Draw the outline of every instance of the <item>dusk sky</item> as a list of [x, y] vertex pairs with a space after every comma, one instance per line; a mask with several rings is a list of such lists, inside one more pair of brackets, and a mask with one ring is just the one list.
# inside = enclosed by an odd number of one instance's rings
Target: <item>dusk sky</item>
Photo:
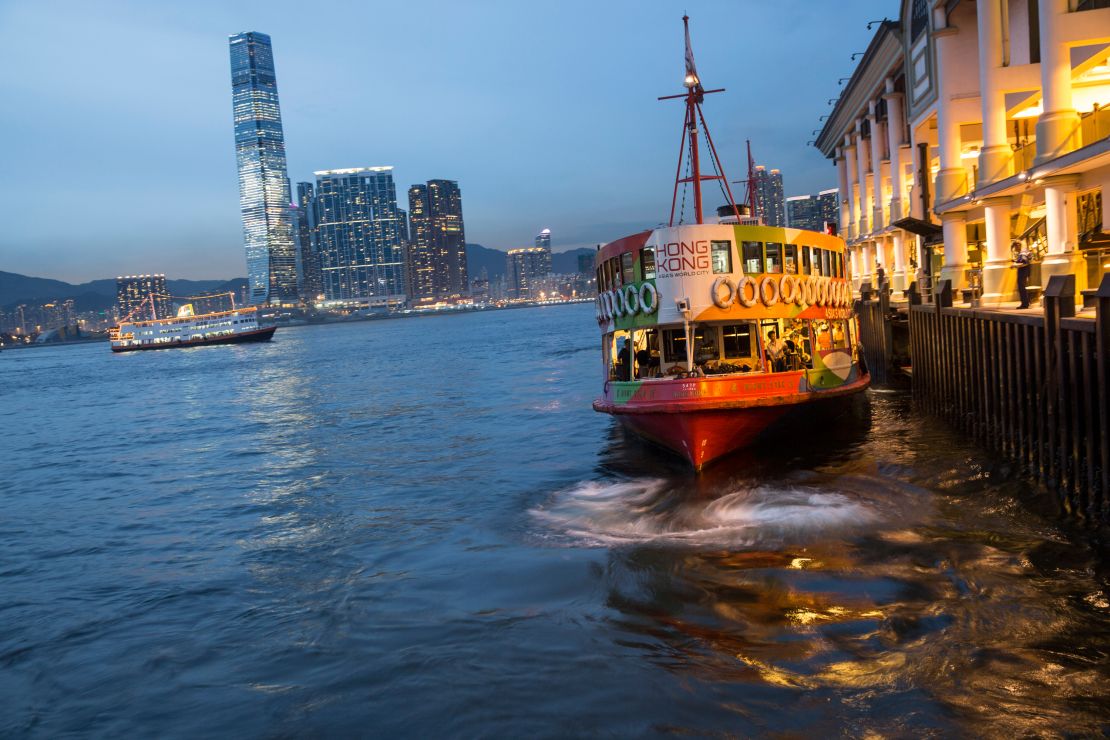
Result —
[[[679, 2], [326, 2], [43, 2], [0, 0], [0, 125], [4, 150], [0, 189], [7, 214], [0, 235], [0, 270], [78, 282], [120, 274], [162, 272], [173, 278], [228, 278], [245, 275], [232, 123], [228, 35], [256, 30], [272, 36], [291, 182], [314, 179], [313, 170], [392, 164], [402, 209], [409, 184], [435, 178], [457, 179], [462, 191], [467, 241], [502, 250], [529, 245], [540, 228], [552, 228], [554, 251], [605, 242], [658, 223], [668, 216], [682, 117], [681, 102], [656, 102], [657, 96], [682, 92], [683, 48], [681, 16], [688, 11], [699, 72], [706, 87], [726, 87], [728, 92], [708, 97], [703, 109], [731, 180], [745, 177], [744, 140], [750, 137], [757, 162], [783, 170], [787, 196], [836, 187], [836, 169], [806, 142], [854, 66], [848, 56], [869, 44], [866, 23], [898, 12], [894, 0]], [[724, 201], [710, 190], [706, 209]]]

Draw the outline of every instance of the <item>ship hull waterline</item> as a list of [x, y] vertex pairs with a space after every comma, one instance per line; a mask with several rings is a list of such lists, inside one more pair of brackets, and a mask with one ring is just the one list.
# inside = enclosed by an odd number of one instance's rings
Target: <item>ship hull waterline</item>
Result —
[[110, 349], [114, 352], [126, 352], [188, 347], [270, 341], [275, 333], [277, 327], [273, 326], [242, 333], [195, 340], [155, 343], [150, 344], [118, 347], [114, 346]]
[[671, 402], [644, 404], [614, 404], [601, 399], [594, 400], [593, 407], [596, 411], [613, 415], [627, 430], [680, 456], [697, 471], [730, 453], [753, 444], [766, 432], [788, 418], [795, 418], [798, 412], [829, 401], [848, 398], [866, 390], [870, 383], [870, 376], [866, 374], [839, 388], [801, 394], [753, 399], [719, 400], [707, 403]]

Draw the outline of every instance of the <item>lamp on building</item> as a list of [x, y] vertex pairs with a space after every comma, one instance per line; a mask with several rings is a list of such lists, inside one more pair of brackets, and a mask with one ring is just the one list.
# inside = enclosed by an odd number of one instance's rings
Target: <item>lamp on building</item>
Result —
[[850, 60], [853, 61], [858, 57], [862, 56], [867, 52], [856, 52], [851, 55]]
[[866, 27], [868, 31], [872, 30], [872, 27], [876, 24], [887, 22], [889, 19], [884, 17], [883, 19], [870, 21], [868, 22]]

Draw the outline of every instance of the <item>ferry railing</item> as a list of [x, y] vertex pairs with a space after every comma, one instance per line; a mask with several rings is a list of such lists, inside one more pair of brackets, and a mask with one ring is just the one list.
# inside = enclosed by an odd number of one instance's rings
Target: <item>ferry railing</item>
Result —
[[913, 305], [909, 307], [914, 399], [925, 409], [949, 419], [980, 443], [1014, 461], [1055, 494], [1063, 512], [1093, 523], [1110, 524], [1110, 275], [1105, 275], [1094, 297], [1094, 317], [1076, 317], [1075, 277], [1053, 275], [1044, 292], [1042, 312], [953, 307], [950, 282], [945, 280], [935, 305]]

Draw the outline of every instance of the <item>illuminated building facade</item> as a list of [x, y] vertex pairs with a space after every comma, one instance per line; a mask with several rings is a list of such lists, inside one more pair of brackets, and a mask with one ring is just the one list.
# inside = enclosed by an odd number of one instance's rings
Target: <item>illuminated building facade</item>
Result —
[[292, 206], [292, 210], [298, 249], [298, 257], [300, 280], [300, 294], [303, 301], [310, 303], [316, 301], [323, 291], [319, 260], [314, 239], [314, 188], [311, 182], [299, 182], [296, 187], [297, 191], [296, 201]]
[[397, 208], [395, 187], [390, 166], [317, 171], [312, 217], [323, 291], [327, 300], [353, 300], [378, 297], [390, 303], [403, 303], [405, 296], [405, 262], [403, 239], [403, 212]]
[[164, 274], [148, 275], [122, 276], [116, 277], [117, 299], [117, 306], [121, 320], [137, 311], [135, 318], [145, 320], [151, 319], [151, 299], [155, 314], [153, 318], [160, 319], [171, 318], [173, 314]]
[[508, 250], [506, 261], [506, 274], [509, 300], [530, 300], [540, 298], [540, 293], [552, 272], [551, 253], [547, 247], [535, 247]]
[[245, 32], [229, 38], [232, 82], [235, 142], [250, 299], [253, 304], [291, 302], [297, 299], [296, 248], [290, 207], [291, 197], [287, 174], [285, 149], [271, 43], [268, 35], [256, 32]]
[[876, 284], [880, 265], [896, 295], [914, 284], [928, 298], [947, 279], [958, 302], [977, 293], [986, 306], [1019, 301], [1013, 259], [1023, 247], [1033, 254], [1031, 285], [1047, 286], [1052, 275], [1074, 275], [1077, 298], [1085, 288], [1095, 288], [1110, 269], [1110, 210], [1101, 206], [1110, 186], [1110, 50], [1110, 5], [1104, 0], [994, 0], [934, 2], [923, 0], [888, 0], [886, 13], [894, 19], [877, 24], [875, 34], [828, 116], [814, 145], [837, 166], [841, 198], [841, 232], [848, 243], [854, 282]]
[[456, 181], [438, 179], [415, 185], [409, 189], [410, 261], [411, 268], [410, 293], [415, 302], [453, 302], [469, 295], [464, 226], [461, 202], [461, 192]]
[[782, 227], [786, 225], [786, 219], [782, 173], [776, 169], [768, 171], [762, 166], [757, 166], [753, 175], [753, 180], [751, 184], [755, 191], [755, 202], [756, 216], [761, 219], [764, 225]]

